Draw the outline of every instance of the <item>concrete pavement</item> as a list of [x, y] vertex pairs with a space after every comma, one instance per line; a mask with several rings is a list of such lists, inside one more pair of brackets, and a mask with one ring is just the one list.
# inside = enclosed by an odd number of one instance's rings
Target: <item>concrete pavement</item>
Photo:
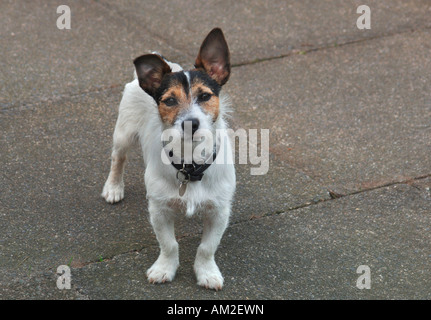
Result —
[[[0, 4], [1, 28], [0, 165], [0, 299], [400, 299], [430, 299], [431, 254], [429, 230], [431, 223], [431, 5], [426, 1], [368, 1], [372, 14], [372, 30], [357, 30], [356, 25], [358, 1], [293, 1], [249, 2], [209, 1], [198, 4], [192, 1], [169, 1], [169, 5], [148, 1], [74, 1], [69, 4], [72, 14], [72, 30], [56, 29], [56, 1], [4, 1]], [[180, 267], [173, 284], [149, 285], [144, 274], [158, 255], [158, 245], [148, 220], [140, 150], [133, 151], [126, 169], [126, 198], [117, 205], [107, 205], [99, 195], [108, 172], [111, 138], [124, 83], [130, 81], [133, 71], [132, 58], [151, 50], [159, 51], [172, 60], [191, 66], [203, 37], [214, 26], [221, 26], [230, 45], [234, 69], [225, 90], [231, 95], [234, 111], [231, 121], [233, 128], [270, 129], [270, 169], [266, 176], [250, 176], [250, 165], [237, 165], [238, 183], [232, 218], [217, 254], [217, 261], [225, 279], [225, 288], [219, 292], [205, 290], [196, 285], [192, 267], [201, 232], [201, 219], [178, 217], [176, 234], [180, 245]], [[71, 265], [72, 290], [59, 290], [56, 286], [58, 265]], [[371, 289], [358, 290], [356, 268], [367, 264], [371, 271]]]

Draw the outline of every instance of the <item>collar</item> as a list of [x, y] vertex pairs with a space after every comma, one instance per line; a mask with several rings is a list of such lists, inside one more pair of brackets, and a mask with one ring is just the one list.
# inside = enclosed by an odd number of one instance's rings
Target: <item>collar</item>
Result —
[[[202, 164], [198, 164], [193, 161], [192, 164], [184, 164], [182, 159], [180, 164], [172, 162], [170, 163], [178, 170], [176, 178], [183, 182], [186, 181], [201, 181], [205, 170], [209, 168], [216, 158], [217, 154], [216, 148], [215, 147], [212, 156], [212, 160], [210, 163], [206, 163], [210, 158], [203, 163]], [[172, 149], [169, 154], [171, 158], [173, 154]]]

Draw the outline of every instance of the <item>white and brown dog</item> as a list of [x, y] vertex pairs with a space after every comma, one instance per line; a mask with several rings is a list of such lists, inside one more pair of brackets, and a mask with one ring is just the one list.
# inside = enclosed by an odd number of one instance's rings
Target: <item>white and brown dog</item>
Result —
[[[161, 283], [173, 280], [179, 263], [178, 245], [174, 231], [174, 216], [180, 212], [185, 212], [188, 217], [196, 213], [202, 214], [204, 223], [201, 243], [198, 248], [194, 266], [198, 284], [207, 288], [219, 290], [223, 285], [223, 278], [215, 261], [214, 255], [228, 223], [236, 182], [230, 140], [225, 141], [222, 161], [213, 161], [218, 155], [218, 148], [212, 143], [218, 139], [200, 139], [201, 132], [214, 134], [219, 130], [227, 129], [225, 118], [228, 106], [226, 96], [222, 96], [221, 89], [230, 76], [230, 53], [224, 36], [220, 28], [215, 28], [208, 35], [203, 42], [195, 62], [195, 70], [184, 71], [178, 64], [167, 61], [158, 54], [146, 54], [134, 60], [136, 71], [135, 80], [126, 85], [120, 105], [118, 117], [113, 137], [113, 147], [111, 169], [102, 193], [107, 202], [114, 203], [123, 199], [124, 195], [123, 171], [128, 151], [135, 142], [139, 141], [142, 147], [145, 166], [145, 182], [149, 206], [150, 220], [160, 245], [160, 256], [146, 273], [150, 283]], [[183, 150], [188, 142], [194, 150], [197, 146], [197, 141], [203, 140], [203, 144], [211, 142], [211, 153], [190, 158]], [[163, 136], [167, 130], [176, 130], [180, 137], [178, 144], [181, 148], [167, 148]], [[168, 158], [169, 162], [163, 161], [164, 156]]]

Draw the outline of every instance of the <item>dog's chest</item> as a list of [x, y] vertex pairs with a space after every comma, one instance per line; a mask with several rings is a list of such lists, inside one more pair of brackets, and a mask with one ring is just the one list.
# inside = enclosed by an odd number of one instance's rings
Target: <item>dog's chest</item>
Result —
[[199, 202], [198, 203], [194, 201], [185, 199], [180, 199], [176, 198], [168, 201], [167, 206], [168, 204], [168, 207], [176, 212], [180, 212], [185, 214], [188, 216], [190, 216], [194, 214], [204, 212], [208, 212], [214, 209], [214, 205], [212, 201], [208, 200]]

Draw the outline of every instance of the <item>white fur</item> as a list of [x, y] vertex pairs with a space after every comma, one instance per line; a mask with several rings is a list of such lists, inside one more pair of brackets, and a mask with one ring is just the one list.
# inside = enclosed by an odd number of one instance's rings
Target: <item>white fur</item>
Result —
[[[159, 283], [173, 280], [177, 268], [179, 264], [178, 247], [174, 232], [174, 215], [180, 212], [184, 213], [188, 216], [198, 213], [202, 214], [204, 222], [202, 240], [197, 252], [194, 268], [199, 285], [217, 290], [223, 287], [223, 278], [214, 260], [214, 255], [228, 222], [231, 209], [231, 205], [236, 183], [230, 143], [227, 141], [227, 147], [230, 152], [226, 152], [227, 160], [223, 164], [213, 163], [204, 173], [202, 181], [188, 182], [186, 193], [180, 198], [179, 193], [179, 182], [176, 177], [177, 170], [171, 164], [164, 164], [161, 159], [162, 146], [161, 135], [164, 128], [155, 100], [141, 89], [135, 75], [135, 79], [126, 85], [119, 109], [119, 114], [114, 132], [111, 170], [103, 189], [102, 196], [110, 203], [116, 203], [124, 198], [124, 187], [123, 176], [124, 160], [130, 147], [136, 142], [140, 142], [142, 148], [145, 167], [145, 183], [149, 205], [150, 220], [160, 245], [160, 256], [147, 272], [148, 280], [153, 283]], [[218, 119], [212, 124], [211, 131], [228, 128], [224, 119], [228, 106], [226, 97], [220, 96], [220, 111]], [[208, 123], [203, 119], [207, 116], [197, 106], [192, 104], [189, 111], [194, 116], [199, 117], [202, 123]], [[181, 66], [167, 61], [173, 72], [182, 70]], [[174, 126], [178, 126], [179, 120]], [[184, 117], [191, 115], [187, 113]]]

